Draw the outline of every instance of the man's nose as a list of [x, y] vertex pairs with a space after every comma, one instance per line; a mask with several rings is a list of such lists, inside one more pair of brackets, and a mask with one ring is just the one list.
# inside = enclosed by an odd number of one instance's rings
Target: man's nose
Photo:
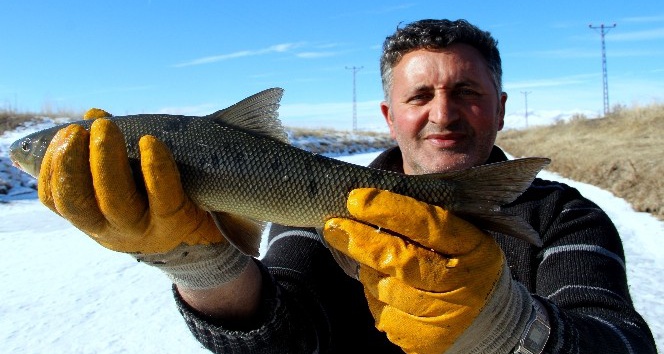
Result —
[[458, 108], [453, 99], [445, 95], [437, 95], [430, 103], [429, 117], [429, 121], [435, 124], [446, 126], [455, 121], [459, 120], [459, 112]]

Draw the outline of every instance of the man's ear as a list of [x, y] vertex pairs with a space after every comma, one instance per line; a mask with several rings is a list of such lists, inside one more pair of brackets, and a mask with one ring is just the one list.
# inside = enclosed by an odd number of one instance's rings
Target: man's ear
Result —
[[387, 124], [390, 131], [390, 134], [393, 139], [395, 139], [395, 134], [393, 125], [393, 121], [390, 112], [390, 107], [387, 101], [382, 101], [380, 105], [381, 111], [382, 114]]
[[504, 122], [506, 107], [506, 102], [508, 97], [507, 93], [503, 92], [502, 91], [499, 102], [499, 107], [496, 119], [498, 119], [498, 131], [502, 130], [504, 126]]

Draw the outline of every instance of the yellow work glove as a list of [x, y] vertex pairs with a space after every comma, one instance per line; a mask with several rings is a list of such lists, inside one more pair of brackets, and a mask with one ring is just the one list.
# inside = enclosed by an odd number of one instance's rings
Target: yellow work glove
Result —
[[348, 210], [354, 219], [332, 218], [325, 223], [324, 237], [328, 245], [359, 263], [359, 279], [364, 287], [366, 297], [377, 328], [385, 332], [390, 340], [409, 353], [439, 353], [448, 352], [507, 353], [515, 346], [532, 312], [531, 297], [523, 286], [512, 280], [501, 249], [491, 237], [467, 222], [438, 207], [387, 191], [367, 188], [352, 190], [347, 201]]
[[243, 255], [222, 236], [211, 215], [194, 204], [183, 191], [178, 170], [172, 155], [166, 145], [152, 136], [144, 136], [139, 140], [140, 161], [145, 187], [145, 194], [137, 189], [130, 167], [123, 136], [116, 124], [109, 120], [101, 118], [110, 115], [102, 110], [93, 109], [86, 113], [86, 119], [98, 118], [93, 122], [89, 132], [77, 125], [70, 125], [58, 131], [46, 151], [38, 180], [38, 194], [41, 202], [84, 232], [101, 245], [112, 250], [131, 254], [137, 258], [163, 270], [177, 283], [192, 288], [206, 288], [221, 284], [236, 277], [248, 262], [248, 257]]

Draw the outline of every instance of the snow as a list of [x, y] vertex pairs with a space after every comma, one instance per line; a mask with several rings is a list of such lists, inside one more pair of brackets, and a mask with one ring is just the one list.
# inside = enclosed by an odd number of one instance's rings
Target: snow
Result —
[[[191, 335], [175, 306], [169, 280], [157, 270], [135, 261], [132, 257], [105, 249], [46, 208], [36, 198], [33, 179], [11, 167], [7, 156], [9, 144], [29, 132], [54, 123], [50, 121], [0, 135], [0, 278], [4, 281], [0, 293], [0, 351], [7, 353], [203, 353], [207, 352]], [[659, 348], [664, 348], [664, 257], [660, 256], [664, 248], [664, 223], [645, 213], [635, 212], [628, 203], [606, 191], [593, 186], [569, 180], [548, 172], [541, 172], [540, 177], [563, 182], [576, 188], [603, 208], [616, 224], [624, 243], [629, 284], [635, 306], [650, 324]], [[379, 153], [373, 152], [337, 158], [365, 166]]]

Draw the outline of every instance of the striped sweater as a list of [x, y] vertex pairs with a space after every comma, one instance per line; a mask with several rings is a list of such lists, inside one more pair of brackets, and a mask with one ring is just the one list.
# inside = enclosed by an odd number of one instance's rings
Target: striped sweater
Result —
[[[504, 252], [513, 276], [544, 304], [549, 311], [552, 330], [545, 353], [656, 353], [654, 340], [645, 320], [634, 310], [627, 283], [624, 253], [619, 235], [607, 215], [595, 204], [581, 196], [577, 190], [560, 183], [536, 179], [528, 190], [514, 202], [503, 207], [507, 212], [522, 216], [540, 233], [545, 246], [538, 248], [518, 239], [500, 234], [493, 234]], [[336, 264], [315, 230], [272, 225], [269, 236], [269, 247], [262, 260], [256, 260], [263, 273], [263, 298], [260, 316], [252, 330], [233, 330], [201, 315], [187, 305], [174, 290], [177, 305], [193, 334], [202, 344], [213, 352], [224, 353], [403, 353], [400, 349], [388, 341], [384, 334], [375, 329], [360, 283], [346, 276]], [[402, 172], [401, 152], [396, 147], [380, 155], [370, 166]], [[495, 146], [488, 163], [506, 160], [504, 153]]]

